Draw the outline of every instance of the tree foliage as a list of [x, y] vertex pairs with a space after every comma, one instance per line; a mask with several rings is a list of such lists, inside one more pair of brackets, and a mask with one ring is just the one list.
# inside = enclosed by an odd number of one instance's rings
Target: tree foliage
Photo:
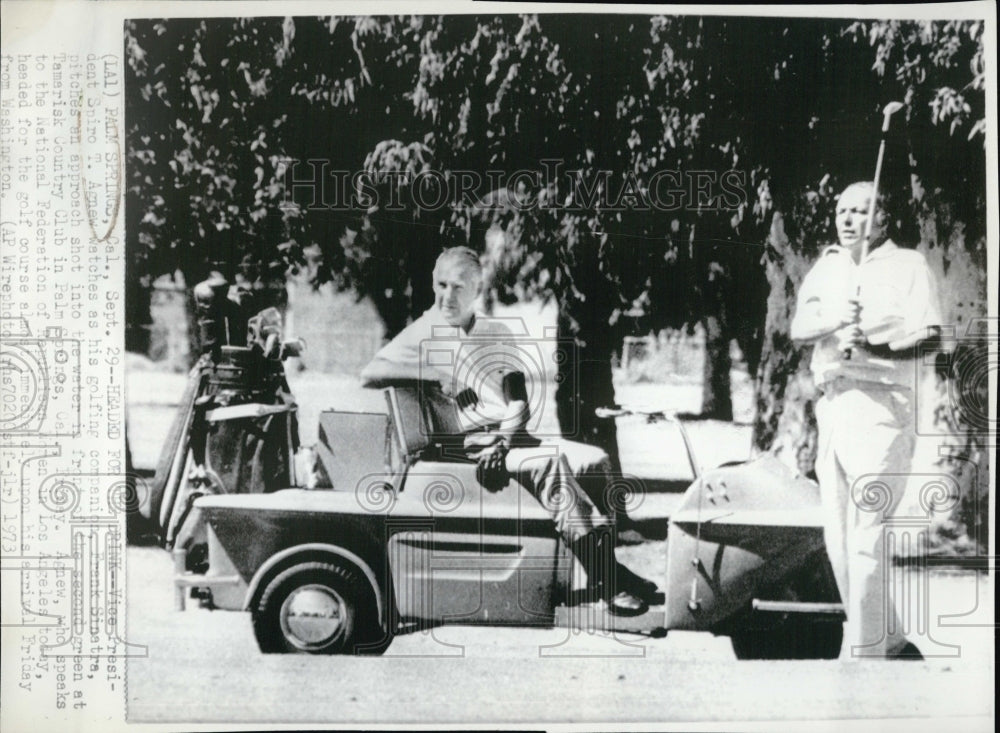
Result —
[[[380, 229], [374, 211], [322, 206], [332, 198], [347, 204], [344, 181], [326, 179], [323, 193], [307, 183], [331, 171], [437, 172], [454, 191], [458, 171], [542, 171], [542, 160], [579, 175], [547, 181], [528, 178], [521, 207], [485, 207], [487, 214], [522, 219], [497, 285], [562, 297], [573, 292], [573, 257], [565, 241], [584, 232], [598, 240], [599, 267], [619, 306], [642, 301], [665, 323], [694, 322], [707, 303], [739, 287], [739, 280], [724, 277], [759, 257], [769, 212], [811, 206], [823, 180], [839, 182], [869, 175], [881, 104], [894, 97], [907, 101], [905, 134], [890, 159], [910, 173], [911, 202], [931, 211], [944, 198], [973, 241], [981, 238], [984, 196], [955, 193], [982, 189], [984, 128], [984, 76], [981, 23], [892, 21], [847, 23], [809, 20], [643, 16], [519, 16], [505, 15], [211, 20], [132, 22], [128, 25], [130, 201], [138, 271], [148, 275], [253, 250], [269, 260], [301, 261], [303, 246], [321, 245], [325, 266], [316, 274], [370, 291], [384, 289], [371, 278], [387, 274], [368, 263], [407, 265], [406, 246], [397, 240], [383, 253], [374, 236], [343, 239], [346, 230]], [[426, 230], [443, 243], [482, 239], [486, 180], [468, 194], [430, 210], [406, 199], [381, 226], [400, 223], [411, 236]], [[744, 199], [731, 206], [688, 189], [672, 212], [644, 206], [656, 172], [738, 172]], [[603, 196], [576, 197], [573, 209], [561, 206], [568, 195], [590, 192], [589, 183]], [[820, 236], [829, 236], [828, 220], [805, 224]], [[679, 279], [695, 292], [665, 285]]]

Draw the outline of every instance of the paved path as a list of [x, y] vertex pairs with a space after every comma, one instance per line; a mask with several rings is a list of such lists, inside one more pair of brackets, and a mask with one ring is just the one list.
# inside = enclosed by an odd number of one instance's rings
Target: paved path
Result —
[[[518, 629], [446, 627], [396, 638], [383, 658], [259, 655], [247, 614], [197, 609], [173, 612], [169, 557], [162, 549], [130, 548], [128, 555], [128, 641], [149, 645], [149, 655], [128, 663], [128, 714], [130, 722], [217, 722], [384, 723], [421, 722], [509, 723], [614, 721], [643, 722], [845, 718], [892, 718], [880, 731], [909, 718], [932, 719], [905, 725], [905, 730], [991, 730], [993, 628], [937, 628], [938, 641], [960, 644], [957, 656], [918, 662], [737, 662], [727, 639], [704, 633], [671, 632], [665, 639], [568, 632], [564, 629]], [[929, 599], [936, 626], [940, 613], [973, 613], [947, 622], [983, 623], [988, 615], [985, 575], [936, 571], [931, 577]], [[661, 543], [651, 543], [627, 552], [647, 552]]]

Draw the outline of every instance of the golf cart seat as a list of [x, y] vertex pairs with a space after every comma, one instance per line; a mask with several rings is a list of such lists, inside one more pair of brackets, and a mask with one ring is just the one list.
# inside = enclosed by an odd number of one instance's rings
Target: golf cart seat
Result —
[[465, 462], [462, 431], [454, 402], [435, 388], [418, 385], [384, 389], [388, 413], [360, 412], [329, 410], [321, 413], [319, 419], [319, 439], [316, 449], [330, 487], [337, 489], [353, 489], [359, 481], [374, 473], [399, 474], [418, 460]]
[[409, 465], [419, 459], [451, 460], [462, 461], [466, 460], [462, 449], [464, 434], [455, 402], [435, 387], [418, 385], [402, 387], [389, 387], [384, 390], [389, 412], [392, 436], [396, 450], [404, 465]]

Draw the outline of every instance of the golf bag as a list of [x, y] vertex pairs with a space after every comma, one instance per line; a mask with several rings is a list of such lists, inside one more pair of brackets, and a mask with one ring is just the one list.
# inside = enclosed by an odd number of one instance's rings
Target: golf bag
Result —
[[282, 342], [282, 320], [279, 312], [271, 307], [242, 322], [238, 332], [245, 340], [246, 346], [232, 345], [233, 324], [241, 315], [238, 302], [229, 297], [224, 309], [218, 305], [217, 290], [211, 292], [200, 283], [195, 289], [203, 354], [190, 374], [187, 386], [158, 463], [152, 489], [149, 517], [158, 528], [160, 541], [166, 548], [181, 547], [188, 549], [188, 566], [195, 565], [204, 558], [198, 548], [206, 543], [205, 528], [193, 508], [194, 500], [208, 494], [237, 493], [265, 493], [294, 485], [293, 457], [299, 445], [296, 406], [284, 375], [283, 359], [300, 354], [301, 342]]

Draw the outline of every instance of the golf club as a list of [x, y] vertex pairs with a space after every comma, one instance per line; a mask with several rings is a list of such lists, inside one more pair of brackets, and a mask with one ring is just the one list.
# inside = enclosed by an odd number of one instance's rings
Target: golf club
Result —
[[[859, 261], [859, 265], [865, 261], [869, 252], [870, 242], [873, 220], [876, 211], [878, 191], [886, 144], [886, 139], [892, 115], [904, 107], [903, 102], [893, 101], [885, 105], [883, 112], [882, 134], [878, 151], [876, 166], [873, 182], [871, 195]], [[851, 360], [851, 348], [846, 348], [843, 354], [844, 360]], [[855, 289], [855, 296], [860, 300], [860, 281], [857, 281]]]

